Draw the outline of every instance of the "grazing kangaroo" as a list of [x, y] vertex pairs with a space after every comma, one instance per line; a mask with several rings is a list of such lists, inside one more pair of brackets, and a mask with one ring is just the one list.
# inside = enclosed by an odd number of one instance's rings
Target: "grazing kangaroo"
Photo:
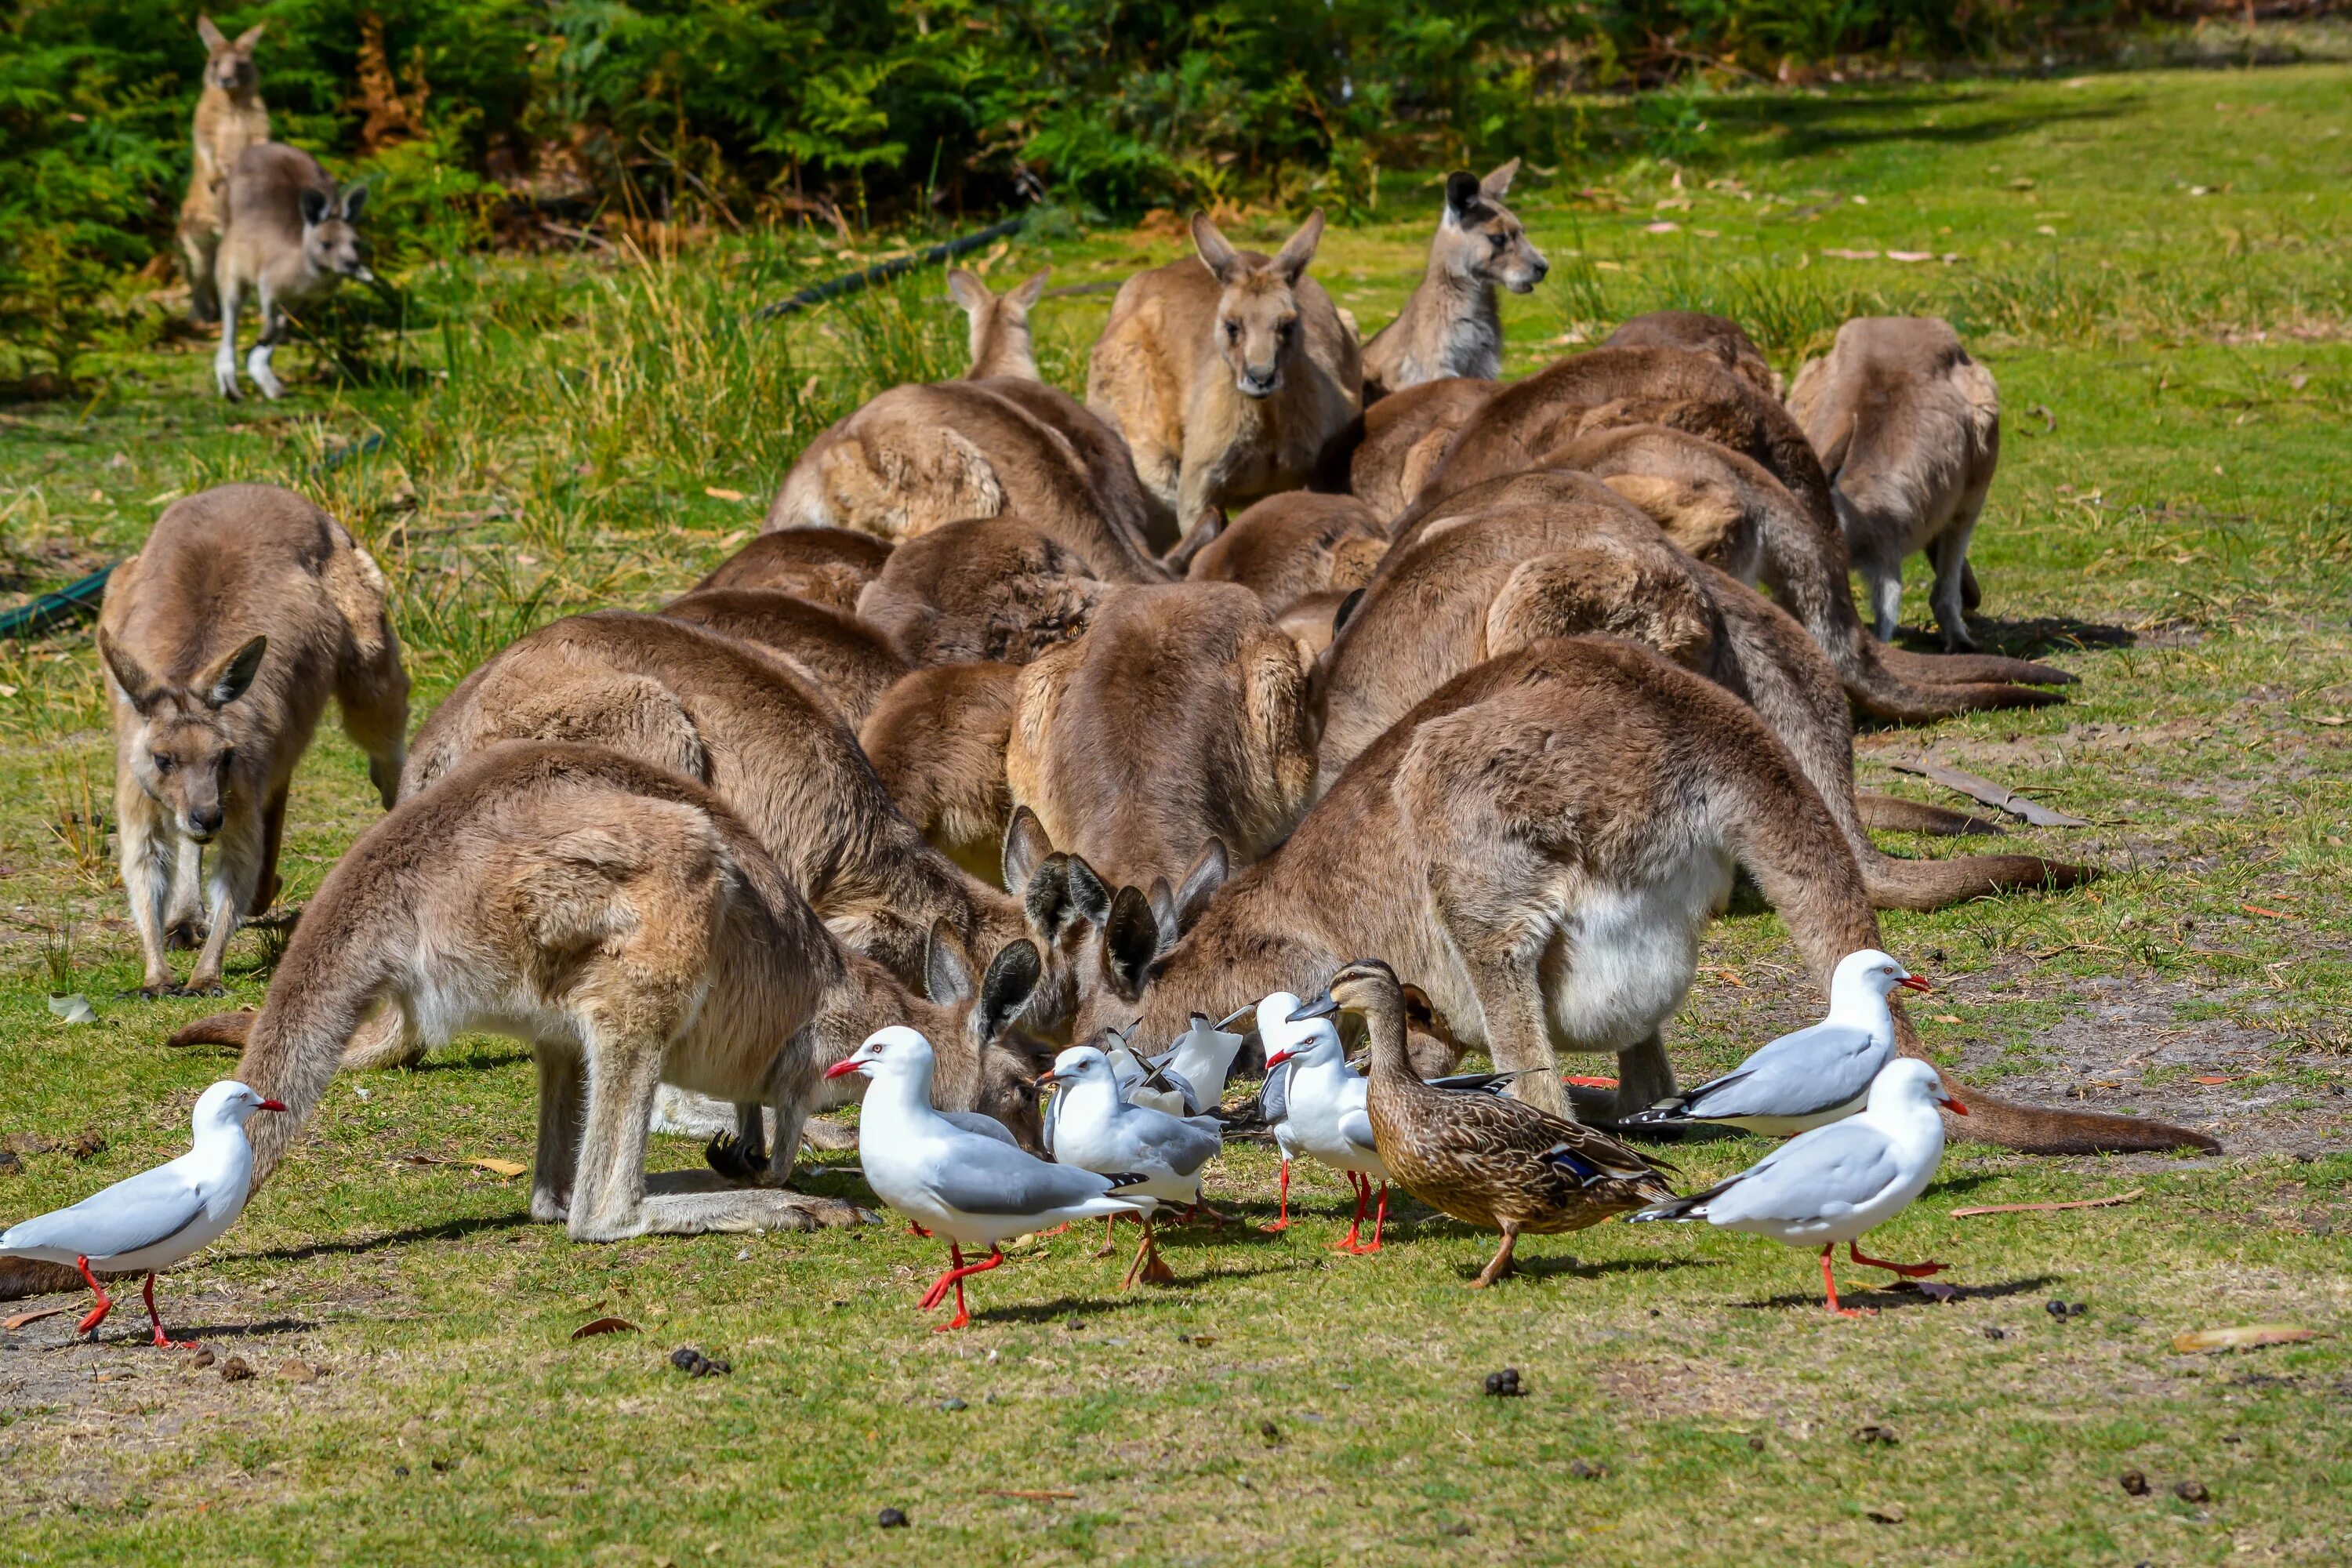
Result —
[[1257, 595], [1268, 609], [1279, 615], [1305, 596], [1357, 588], [1368, 582], [1389, 544], [1384, 521], [1355, 497], [1290, 491], [1256, 502], [1192, 556], [1187, 575], [1192, 582], [1236, 582]]
[[[1846, 842], [1792, 760], [1756, 714], [1723, 689], [1630, 642], [1580, 637], [1538, 643], [1474, 668], [1432, 694], [1366, 751], [1272, 856], [1223, 885], [1181, 939], [1165, 947], [1151, 911], [1114, 912], [1101, 933], [1107, 975], [1079, 1012], [1077, 1036], [1139, 1019], [1143, 1039], [1172, 1038], [1195, 1009], [1213, 1017], [1276, 989], [1311, 995], [1350, 957], [1376, 952], [1419, 984], [1463, 1043], [1490, 1050], [1499, 1069], [1554, 1068], [1563, 1050], [1618, 1054], [1621, 1117], [1672, 1091], [1661, 1032], [1689, 990], [1705, 926], [1727, 902], [1736, 866], [1748, 868], [1782, 917], [1820, 989], [1845, 952], [1879, 944], [1877, 922]], [[2203, 1146], [2200, 1135], [2152, 1121], [2002, 1105], [1970, 1126], [1987, 1141], [2043, 1152]], [[1548, 1110], [1568, 1111], [1555, 1071], [1520, 1079], [1516, 1092]], [[1919, 1054], [1915, 1034], [1897, 1015], [1906, 1050]]]
[[804, 1111], [816, 1099], [823, 1068], [805, 1026], [839, 975], [837, 947], [750, 829], [701, 784], [600, 747], [511, 743], [467, 760], [431, 791], [403, 800], [332, 868], [291, 938], [261, 1011], [249, 1025], [238, 1072], [290, 1110], [253, 1139], [257, 1182], [270, 1173], [319, 1104], [351, 1038], [379, 1003], [430, 1043], [480, 1028], [526, 1040], [539, 1061], [539, 1133], [530, 1213], [540, 1223], [565, 1223], [575, 1240], [854, 1223], [858, 1211], [839, 1200], [762, 1191], [650, 1194], [645, 1170], [646, 1136], [657, 1089], [665, 1081], [738, 1103], [769, 1100]]
[[1324, 227], [1318, 210], [1273, 258], [1234, 248], [1205, 215], [1195, 214], [1191, 227], [1198, 254], [1128, 279], [1091, 353], [1086, 403], [1123, 434], [1144, 487], [1168, 504], [1186, 529], [1209, 509], [1236, 510], [1264, 496], [1305, 486], [1326, 446], [1360, 411], [1361, 370], [1356, 340], [1321, 285], [1305, 275]]
[[782, 657], [828, 700], [844, 720], [853, 727], [862, 723], [877, 700], [912, 668], [886, 637], [855, 616], [775, 589], [698, 589], [665, 605], [659, 614], [755, 643]]
[[1423, 383], [1393, 394], [1370, 405], [1326, 450], [1318, 466], [1317, 489], [1354, 494], [1386, 521], [1393, 522], [1415, 500], [1458, 433], [1499, 389], [1496, 381], [1453, 376]]
[[1013, 721], [1019, 667], [1009, 663], [982, 661], [936, 666], [908, 674], [885, 693], [862, 723], [858, 739], [893, 805], [931, 844], [983, 883], [1003, 885], [1003, 842], [1014, 812], [1004, 761]]
[[1042, 294], [1052, 269], [1043, 268], [1001, 297], [993, 293], [979, 276], [963, 268], [951, 269], [946, 278], [949, 295], [969, 318], [971, 363], [965, 375], [969, 381], [1007, 376], [1042, 383], [1027, 319]]
[[1738, 323], [1722, 315], [1676, 310], [1652, 312], [1629, 319], [1619, 326], [1601, 346], [1614, 348], [1668, 347], [1707, 354], [1732, 370], [1767, 395], [1778, 398], [1781, 394], [1780, 380], [1759, 348]]
[[[899, 386], [884, 392], [815, 437], [789, 472], [766, 518], [766, 530], [816, 526], [853, 527], [894, 541], [909, 540], [957, 521], [1013, 515], [1085, 557], [1108, 582], [1149, 583], [1170, 580], [1147, 542], [1142, 489], [1119, 494], [1113, 434], [1103, 428], [1087, 450], [1028, 405], [1058, 399], [1088, 419], [1066, 396], [1033, 381], [998, 379]], [[1097, 470], [1112, 475], [1111, 489], [1103, 489]]]
[[[968, 953], [991, 954], [1032, 933], [1050, 956], [1057, 929], [1049, 908], [1034, 931], [1021, 899], [976, 881], [938, 852], [893, 808], [851, 732], [828, 704], [786, 665], [749, 644], [665, 617], [603, 611], [559, 621], [519, 639], [467, 677], [418, 730], [402, 784], [403, 797], [424, 793], [463, 758], [504, 740], [568, 741], [604, 745], [708, 784], [750, 826], [794, 887], [845, 943], [880, 963], [908, 986], [920, 986], [935, 927], [943, 921]], [[1065, 1005], [1067, 989], [1048, 984], [1040, 1005]], [[1040, 1027], [1050, 1031], [1061, 1015], [1039, 1012]]]
[[374, 562], [332, 518], [301, 497], [272, 486], [223, 485], [172, 503], [139, 552], [116, 568], [108, 584], [95, 638], [108, 680], [116, 743], [116, 816], [121, 871], [145, 964], [141, 994], [152, 996], [172, 989], [166, 941], [191, 936], [202, 915], [210, 928], [184, 991], [218, 993], [226, 946], [243, 917], [268, 910], [281, 885], [277, 871], [290, 781], [331, 695], [388, 808], [402, 768], [408, 685], [386, 609], [384, 582]]
[[247, 292], [256, 295], [260, 331], [246, 363], [246, 373], [268, 399], [278, 399], [284, 388], [269, 364], [283, 329], [283, 306], [321, 297], [344, 278], [373, 283], [374, 277], [361, 258], [356, 226], [367, 195], [363, 184], [339, 188], [310, 154], [280, 143], [261, 142], [242, 153], [227, 176], [223, 234], [216, 259], [222, 335], [215, 358], [215, 377], [221, 396], [237, 398], [236, 321]]
[[758, 534], [695, 585], [694, 592], [719, 589], [751, 589], [784, 592], [847, 615], [855, 615], [862, 590], [880, 573], [893, 552], [890, 542], [847, 529], [789, 527]]
[[1852, 720], [1834, 668], [1802, 627], [1763, 595], [1676, 550], [1652, 521], [1586, 474], [1525, 474], [1475, 487], [1366, 594], [1318, 672], [1324, 722], [1321, 775], [1328, 782], [1430, 691], [1478, 663], [1545, 637], [1601, 632], [1637, 639], [1745, 700], [1766, 721], [1820, 797], [1855, 859], [1873, 903], [1879, 908], [1930, 909], [2009, 889], [2074, 886], [2095, 873], [2029, 856], [1971, 857], [1937, 861], [1887, 859], [1870, 840], [1854, 793]]
[[206, 16], [199, 16], [196, 27], [208, 53], [194, 118], [192, 169], [176, 230], [191, 289], [191, 313], [197, 321], [213, 322], [220, 314], [215, 268], [223, 228], [221, 187], [246, 148], [269, 140], [269, 114], [259, 95], [253, 53], [266, 24], [257, 24], [231, 42]]
[[1967, 552], [1999, 460], [1999, 395], [1991, 374], [1969, 356], [1948, 323], [1935, 318], [1879, 317], [1852, 320], [1842, 325], [1829, 354], [1801, 368], [1789, 404], [1820, 453], [1853, 566], [1864, 579], [1877, 637], [1891, 641], [1899, 623], [1902, 563], [1914, 552], [1927, 552], [1936, 573], [1930, 601], [1947, 649], [1974, 648], [1964, 614], [1974, 603]]
[[1213, 837], [1241, 865], [1254, 861], [1282, 840], [1307, 802], [1314, 780], [1314, 741], [1307, 721], [1306, 659], [1253, 593], [1235, 584], [1186, 584], [1121, 590], [1106, 597], [1086, 636], [1039, 658], [1021, 672], [1006, 767], [1013, 799], [1033, 809], [1053, 842], [1082, 858], [1114, 884], [1147, 885], [1157, 876], [1178, 881]]
[[1454, 172], [1445, 182], [1444, 211], [1430, 247], [1424, 276], [1394, 320], [1363, 346], [1363, 405], [1367, 407], [1403, 388], [1446, 377], [1497, 378], [1501, 374], [1503, 336], [1496, 295], [1497, 287], [1526, 295], [1548, 274], [1549, 263], [1528, 238], [1519, 219], [1501, 204], [1521, 162], [1515, 157], [1480, 180], [1465, 172]]
[[1011, 515], [952, 523], [904, 542], [858, 599], [858, 616], [886, 636], [904, 658], [916, 667], [981, 660], [1024, 664], [1046, 649], [1081, 635], [1108, 585], [1085, 556]]

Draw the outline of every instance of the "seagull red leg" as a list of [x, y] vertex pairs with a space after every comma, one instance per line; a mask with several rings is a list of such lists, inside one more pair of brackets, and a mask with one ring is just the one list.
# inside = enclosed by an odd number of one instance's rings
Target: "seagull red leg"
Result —
[[1267, 1232], [1277, 1233], [1287, 1230], [1290, 1223], [1287, 1216], [1287, 1193], [1291, 1171], [1291, 1162], [1285, 1158], [1280, 1164], [1280, 1209], [1277, 1221], [1261, 1226], [1261, 1229]]
[[943, 1299], [949, 1287], [958, 1279], [963, 1265], [959, 1245], [951, 1241], [950, 1246], [951, 1265], [931, 1286], [919, 1302], [918, 1310], [929, 1310], [938, 1306]]
[[1113, 1233], [1118, 1215], [1114, 1214], [1106, 1215], [1106, 1229], [1104, 1245], [1093, 1255], [1097, 1258], [1111, 1256], [1115, 1251]]
[[957, 1300], [956, 1315], [946, 1323], [934, 1326], [933, 1332], [946, 1331], [967, 1326], [970, 1321], [961, 1281], [971, 1276], [993, 1269], [1006, 1261], [1000, 1247], [992, 1245], [990, 1256], [978, 1263], [967, 1265], [962, 1262], [960, 1247], [951, 1242], [951, 1256], [955, 1265], [935, 1283], [923, 1303], [926, 1309], [939, 1305], [951, 1288]]
[[96, 1331], [111, 1310], [114, 1303], [90, 1269], [87, 1256], [79, 1256], [76, 1261], [76, 1266], [96, 1298], [96, 1306], [77, 1325], [77, 1333], [93, 1338]]
[[1356, 1204], [1349, 1232], [1333, 1249], [1352, 1253], [1359, 1251], [1359, 1236], [1360, 1222], [1368, 1208], [1370, 1197], [1370, 1183], [1360, 1173], [1351, 1171], [1347, 1173], [1351, 1185], [1356, 1191]]
[[1846, 1318], [1858, 1318], [1874, 1314], [1875, 1309], [1852, 1309], [1842, 1306], [1839, 1302], [1835, 1286], [1832, 1262], [1833, 1244], [1825, 1244], [1822, 1251], [1822, 1268], [1827, 1300], [1827, 1310], [1833, 1314]]
[[[1389, 1186], [1384, 1181], [1380, 1187], [1378, 1205], [1375, 1215], [1375, 1235], [1370, 1244], [1358, 1247], [1354, 1250], [1359, 1256], [1377, 1253], [1382, 1249], [1382, 1238]], [[1367, 1177], [1367, 1187], [1370, 1183]]]
[[1933, 1260], [1916, 1264], [1902, 1264], [1876, 1258], [1860, 1253], [1857, 1243], [1849, 1241], [1850, 1258], [1857, 1264], [1887, 1270], [1906, 1279], [1930, 1278], [1951, 1266]]
[[161, 1323], [154, 1299], [155, 1274], [151, 1270], [146, 1276], [142, 1289], [142, 1296], [151, 1319], [152, 1330], [152, 1343], [156, 1348], [175, 1349], [198, 1349], [194, 1342], [177, 1342], [169, 1338]]
[[932, 1238], [932, 1233], [919, 1224], [910, 1220], [908, 1224], [909, 1233], [918, 1237], [928, 1239]]

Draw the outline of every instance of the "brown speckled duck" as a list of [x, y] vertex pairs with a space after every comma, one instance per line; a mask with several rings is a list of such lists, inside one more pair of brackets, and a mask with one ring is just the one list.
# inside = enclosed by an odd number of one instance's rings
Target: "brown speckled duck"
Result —
[[1297, 1019], [1345, 1011], [1364, 1019], [1371, 1049], [1368, 1110], [1378, 1152], [1391, 1178], [1424, 1203], [1466, 1223], [1501, 1231], [1501, 1246], [1473, 1285], [1483, 1288], [1509, 1273], [1517, 1236], [1573, 1231], [1672, 1196], [1656, 1167], [1641, 1153], [1596, 1131], [1513, 1099], [1433, 1087], [1414, 1074], [1407, 1052], [1403, 991], [1391, 969], [1378, 960], [1359, 960], [1335, 973], [1323, 997], [1297, 1010]]

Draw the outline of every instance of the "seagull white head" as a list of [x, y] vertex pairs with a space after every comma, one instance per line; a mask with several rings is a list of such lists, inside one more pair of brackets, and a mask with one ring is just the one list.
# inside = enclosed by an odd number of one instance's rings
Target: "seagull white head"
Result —
[[1943, 1108], [1963, 1117], [1969, 1114], [1968, 1107], [1947, 1089], [1938, 1072], [1932, 1065], [1916, 1058], [1899, 1057], [1884, 1067], [1871, 1085], [1866, 1109], [1874, 1112], [1909, 1103], [1924, 1103]]
[[250, 1117], [257, 1111], [284, 1112], [289, 1108], [280, 1101], [265, 1097], [244, 1083], [224, 1079], [208, 1087], [197, 1100], [192, 1119], [194, 1135], [201, 1142], [209, 1133], [233, 1130], [242, 1131]]
[[1925, 994], [1933, 990], [1927, 982], [1913, 975], [1885, 952], [1868, 948], [1846, 955], [1834, 970], [1830, 992], [1832, 1009], [1843, 1004], [1881, 1002], [1898, 987]]
[[907, 1026], [890, 1026], [871, 1034], [851, 1056], [829, 1068], [824, 1077], [831, 1079], [855, 1073], [873, 1080], [887, 1073], [913, 1072], [930, 1068], [934, 1060], [932, 1045], [918, 1031]]
[[1111, 1063], [1104, 1052], [1093, 1047], [1081, 1046], [1066, 1048], [1056, 1057], [1051, 1068], [1034, 1080], [1040, 1085], [1077, 1084], [1098, 1079], [1111, 1082], [1113, 1071]]
[[1258, 1022], [1269, 1069], [1294, 1059], [1318, 1063], [1343, 1049], [1339, 1036], [1328, 1016], [1297, 1016], [1304, 1005], [1294, 994], [1277, 991], [1258, 1004]]

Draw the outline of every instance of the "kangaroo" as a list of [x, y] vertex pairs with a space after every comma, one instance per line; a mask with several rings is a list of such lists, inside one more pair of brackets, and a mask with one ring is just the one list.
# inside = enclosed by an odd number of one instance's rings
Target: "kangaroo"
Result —
[[[1022, 899], [979, 883], [938, 852], [893, 808], [851, 732], [824, 700], [784, 664], [748, 644], [663, 617], [610, 611], [562, 619], [515, 642], [467, 677], [418, 730], [402, 784], [403, 797], [424, 793], [463, 758], [501, 741], [529, 739], [600, 743], [709, 785], [749, 825], [793, 887], [848, 946], [879, 962], [906, 985], [919, 986], [935, 925], [945, 921], [969, 953], [993, 953], [1033, 932]], [[1067, 985], [1056, 975], [1039, 992], [1037, 1019], [1049, 1030], [1067, 1003]], [[1058, 903], [1038, 910], [1040, 951], [1054, 954]]]
[[277, 868], [291, 779], [330, 696], [337, 701], [346, 732], [369, 757], [371, 776], [389, 807], [403, 763], [408, 685], [377, 564], [332, 518], [301, 497], [274, 487], [237, 483], [185, 497], [166, 508], [141, 550], [110, 577], [96, 634], [116, 736], [116, 816], [122, 878], [145, 963], [141, 994], [152, 997], [173, 989], [165, 943], [192, 933], [199, 917], [199, 880], [209, 930], [184, 993], [219, 993], [225, 948], [243, 918], [267, 910], [280, 887]]
[[1257, 595], [1269, 610], [1279, 615], [1302, 597], [1356, 588], [1367, 583], [1389, 544], [1384, 524], [1370, 508], [1356, 498], [1292, 490], [1256, 502], [1191, 557], [1187, 575], [1192, 582], [1236, 582]]
[[224, 228], [215, 261], [222, 335], [215, 358], [215, 380], [221, 397], [237, 399], [236, 323], [245, 298], [251, 291], [257, 300], [259, 335], [246, 362], [246, 373], [266, 396], [275, 401], [285, 390], [269, 364], [283, 331], [283, 306], [321, 297], [345, 278], [371, 284], [374, 278], [361, 258], [356, 226], [367, 195], [363, 184], [339, 188], [310, 154], [280, 143], [262, 142], [247, 148], [230, 169], [226, 186]]
[[1971, 857], [1937, 861], [1889, 860], [1870, 841], [1853, 785], [1853, 722], [1833, 667], [1800, 625], [1759, 593], [1678, 552], [1649, 520], [1587, 475], [1554, 472], [1491, 481], [1455, 497], [1458, 506], [1369, 591], [1318, 672], [1325, 721], [1321, 775], [1328, 781], [1431, 690], [1481, 661], [1544, 637], [1597, 631], [1638, 639], [1748, 701], [1785, 747], [1843, 836], [1875, 907], [1926, 910], [2008, 889], [2075, 886], [2096, 873], [2029, 856]]
[[[1097, 468], [1108, 461], [1098, 449], [1091, 455], [1025, 405], [1048, 395], [1071, 401], [1037, 383], [999, 377], [990, 381], [904, 385], [884, 392], [815, 437], [789, 472], [767, 516], [766, 530], [812, 526], [848, 526], [896, 542], [913, 538], [956, 521], [1013, 515], [1087, 559], [1108, 581], [1142, 584], [1170, 580], [1144, 536], [1142, 489], [1125, 498], [1098, 488]], [[1104, 429], [1095, 446], [1108, 450], [1111, 434]]]
[[951, 523], [903, 543], [858, 600], [858, 617], [881, 632], [906, 660], [916, 667], [982, 660], [1025, 664], [1048, 648], [1082, 634], [1108, 584], [1079, 552], [1010, 515]]
[[1210, 509], [1236, 510], [1265, 495], [1305, 486], [1326, 446], [1359, 412], [1362, 374], [1355, 337], [1319, 283], [1305, 276], [1325, 226], [1318, 209], [1273, 258], [1234, 248], [1203, 213], [1193, 216], [1192, 229], [1197, 254], [1128, 279], [1091, 353], [1086, 403], [1123, 434], [1144, 487], [1168, 503], [1186, 529]]
[[[1620, 1117], [1654, 1102], [1674, 1082], [1661, 1033], [1692, 984], [1700, 939], [1744, 866], [1784, 919], [1820, 990], [1843, 953], [1880, 942], [1860, 871], [1820, 798], [1759, 718], [1727, 691], [1636, 645], [1605, 637], [1544, 640], [1474, 668], [1430, 695], [1362, 754], [1274, 854], [1224, 884], [1172, 946], [1141, 899], [1122, 889], [1101, 936], [1107, 976], [1080, 1008], [1076, 1035], [1139, 1019], [1144, 1039], [1172, 1038], [1194, 1009], [1213, 1016], [1278, 989], [1310, 995], [1350, 957], [1375, 952], [1417, 981], [1463, 1043], [1489, 1049], [1500, 1069], [1554, 1068], [1559, 1050], [1617, 1053]], [[2044, 1152], [2204, 1146], [2200, 1135], [2159, 1122], [2003, 1105], [1970, 1126], [1989, 1142]], [[1550, 1110], [1570, 1114], [1555, 1071], [1521, 1078], [1516, 1092]], [[1916, 1034], [1897, 1014], [1906, 1049], [1919, 1055]]]
[[199, 322], [213, 322], [219, 313], [215, 266], [222, 232], [222, 185], [246, 148], [269, 140], [269, 114], [259, 94], [253, 52], [267, 24], [257, 24], [231, 42], [206, 16], [199, 16], [196, 27], [208, 53], [194, 118], [192, 170], [176, 229], [191, 291], [191, 314]]
[[1441, 221], [1432, 239], [1424, 276], [1394, 320], [1363, 346], [1363, 405], [1367, 407], [1403, 388], [1446, 377], [1497, 378], [1501, 374], [1503, 337], [1496, 289], [1528, 294], [1548, 274], [1549, 263], [1528, 238], [1519, 219], [1501, 204], [1521, 162], [1516, 157], [1480, 179], [1462, 171], [1447, 176]]
[[[1860, 629], [1849, 586], [1847, 555], [1826, 475], [1804, 430], [1780, 403], [1709, 356], [1673, 348], [1601, 348], [1575, 355], [1500, 390], [1464, 426], [1412, 505], [1391, 524], [1392, 535], [1403, 542], [1419, 519], [1454, 492], [1485, 479], [1541, 464], [1549, 453], [1590, 430], [1614, 424], [1656, 423], [1704, 437], [1753, 459], [1790, 490], [1812, 532], [1810, 548], [1767, 553], [1764, 579], [1808, 626], [1839, 628], [1823, 644], [1850, 679], [1861, 677], [1860, 660], [1848, 652]], [[2070, 674], [2028, 661], [1952, 655], [1928, 656], [1885, 649], [1880, 663], [1907, 679], [1954, 682], [2020, 680], [2042, 684], [2071, 682]]]
[[936, 666], [909, 673], [881, 697], [860, 727], [859, 742], [893, 805], [931, 844], [983, 883], [1003, 885], [1002, 846], [1014, 809], [1004, 765], [1013, 720], [1019, 666], [984, 661]]
[[1391, 395], [1371, 405], [1326, 450], [1318, 465], [1317, 489], [1354, 494], [1384, 520], [1392, 522], [1414, 501], [1458, 433], [1499, 389], [1496, 382], [1468, 377], [1452, 377], [1423, 383]]
[[831, 702], [850, 726], [861, 724], [881, 695], [912, 668], [882, 634], [849, 615], [774, 590], [721, 588], [695, 590], [664, 605], [659, 614], [753, 642], [782, 657]]
[[1969, 356], [1947, 321], [1932, 318], [1878, 317], [1844, 322], [1828, 356], [1801, 367], [1789, 404], [1820, 452], [1849, 552], [1865, 584], [1877, 637], [1891, 641], [1899, 622], [1902, 562], [1916, 551], [1927, 552], [1936, 573], [1930, 602], [1948, 650], [1974, 648], [1964, 614], [1975, 602], [1967, 552], [1998, 463], [2000, 426], [1999, 395], [1991, 374]]
[[1765, 356], [1743, 328], [1727, 317], [1704, 312], [1672, 310], [1652, 312], [1629, 319], [1612, 332], [1601, 346], [1614, 348], [1668, 347], [1703, 353], [1713, 357], [1769, 397], [1781, 396], [1780, 380]]
[[860, 593], [881, 571], [893, 552], [890, 542], [847, 529], [790, 527], [756, 535], [695, 585], [694, 592], [720, 589], [758, 589], [788, 593], [846, 615], [855, 615]]
[[1042, 383], [1027, 318], [1042, 295], [1051, 271], [1051, 268], [1039, 270], [1003, 296], [995, 295], [979, 276], [963, 268], [951, 269], [947, 276], [948, 295], [969, 317], [971, 363], [965, 376], [969, 380], [1010, 377]]
[[1306, 805], [1314, 780], [1314, 742], [1307, 722], [1305, 659], [1253, 593], [1235, 584], [1188, 584], [1122, 590], [1107, 597], [1084, 637], [1042, 656], [1021, 671], [1006, 769], [1013, 799], [1034, 810], [1047, 835], [1116, 884], [1180, 879], [1208, 841], [1216, 838], [1239, 864], [1253, 862], [1281, 840]]

